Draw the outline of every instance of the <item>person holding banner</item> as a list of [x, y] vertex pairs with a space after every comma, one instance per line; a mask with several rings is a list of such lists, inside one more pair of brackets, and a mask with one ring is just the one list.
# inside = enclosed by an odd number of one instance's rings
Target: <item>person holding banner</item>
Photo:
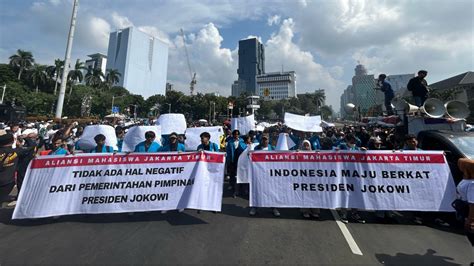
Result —
[[219, 147], [217, 144], [210, 141], [211, 136], [208, 132], [204, 132], [200, 134], [201, 142], [201, 143], [202, 144], [198, 145], [197, 150], [200, 151], [204, 150], [207, 151], [212, 151], [217, 152], [219, 151]]
[[156, 137], [156, 136], [155, 132], [151, 131], [147, 131], [145, 134], [145, 141], [141, 142], [135, 146], [134, 152], [146, 152], [150, 153], [154, 152], [158, 152], [161, 147], [158, 143], [154, 141]]
[[117, 142], [118, 152], [122, 152], [122, 148], [124, 139], [125, 131], [122, 126], [117, 126], [115, 129], [116, 136], [117, 138]]
[[470, 160], [466, 158], [462, 158], [458, 160], [458, 167], [463, 173], [463, 179], [457, 186], [457, 196], [458, 200], [455, 200], [459, 203], [455, 204], [453, 203], [453, 207], [455, 207], [457, 214], [463, 219], [466, 235], [472, 246], [474, 246], [474, 160]]
[[[352, 133], [348, 133], [345, 137], [343, 142], [340, 143], [336, 148], [336, 150], [348, 150], [352, 151], [365, 150], [365, 148], [361, 148], [357, 146], [357, 142], [356, 138]], [[361, 223], [365, 223], [365, 220], [361, 217], [356, 209], [341, 209], [340, 214], [341, 220], [344, 224], [349, 222], [347, 215], [348, 211], [350, 211], [350, 219], [356, 222]]]
[[56, 136], [52, 138], [52, 150], [46, 155], [70, 155], [69, 151], [63, 148], [64, 142], [63, 138], [59, 135]]
[[159, 151], [162, 152], [171, 152], [175, 151], [180, 152], [184, 152], [185, 150], [185, 145], [181, 143], [178, 142], [178, 134], [174, 132], [169, 135], [169, 143], [161, 148]]
[[233, 191], [233, 197], [235, 198], [238, 193], [238, 186], [236, 183], [236, 178], [238, 162], [239, 157], [242, 153], [247, 147], [247, 146], [244, 142], [240, 137], [240, 131], [236, 129], [232, 131], [232, 138], [227, 142], [226, 151], [227, 172], [230, 178], [229, 181], [230, 185], [228, 189]]
[[[303, 217], [308, 219], [312, 217], [316, 219], [319, 219], [320, 217], [320, 209], [318, 208], [303, 208], [299, 210], [301, 210]], [[310, 141], [306, 140], [304, 140], [302, 146], [302, 150], [305, 151], [310, 151], [312, 150]]]
[[[271, 151], [275, 150], [275, 147], [269, 144], [269, 137], [267, 134], [263, 134], [261, 138], [261, 143], [255, 147], [255, 150], [267, 151]], [[257, 207], [251, 207], [249, 214], [251, 216], [255, 216], [257, 213]], [[272, 208], [273, 215], [276, 217], [280, 217], [280, 213], [278, 209], [276, 208]]]
[[94, 137], [94, 141], [96, 142], [96, 146], [92, 151], [91, 149], [91, 153], [113, 153], [114, 151], [112, 147], [110, 146], [105, 145], [105, 141], [106, 139], [105, 135], [101, 134], [99, 134]]

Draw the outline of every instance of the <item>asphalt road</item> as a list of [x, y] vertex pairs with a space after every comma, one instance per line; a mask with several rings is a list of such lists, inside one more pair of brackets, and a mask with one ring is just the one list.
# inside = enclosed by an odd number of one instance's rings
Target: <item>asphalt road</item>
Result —
[[187, 210], [182, 213], [170, 212], [163, 214], [159, 212], [145, 213], [138, 213], [132, 216], [125, 214], [64, 216], [57, 220], [47, 219], [11, 221], [12, 209], [5, 208], [0, 209], [0, 265], [11, 264], [154, 264], [162, 263], [175, 264], [366, 264], [457, 265], [466, 265], [471, 261], [473, 253], [469, 242], [460, 229], [414, 225], [404, 217], [398, 217], [399, 224], [379, 224], [374, 221], [372, 212], [363, 214], [369, 221], [365, 224], [343, 224], [337, 222], [330, 211], [322, 211], [322, 220], [304, 220], [297, 209], [282, 209], [280, 218], [273, 217], [271, 210], [260, 210], [256, 217], [248, 217], [247, 201], [241, 198], [234, 199], [226, 196], [223, 201], [222, 213], [203, 212], [198, 214], [195, 210]]

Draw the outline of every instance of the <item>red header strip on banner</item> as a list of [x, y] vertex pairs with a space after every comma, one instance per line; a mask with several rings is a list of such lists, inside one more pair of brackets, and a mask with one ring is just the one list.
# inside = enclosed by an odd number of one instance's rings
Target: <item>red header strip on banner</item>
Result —
[[406, 164], [435, 163], [445, 163], [445, 158], [443, 154], [430, 154], [411, 152], [385, 153], [355, 153], [333, 152], [324, 152], [320, 153], [316, 152], [273, 152], [261, 153], [251, 153], [251, 160], [254, 162], [342, 162], [365, 163], [402, 163]]
[[67, 167], [74, 166], [112, 165], [135, 164], [177, 163], [182, 163], [202, 161], [212, 163], [223, 163], [225, 158], [225, 154], [219, 153], [195, 152], [197, 153], [185, 153], [163, 154], [157, 153], [143, 154], [130, 154], [126, 155], [122, 154], [110, 155], [72, 156], [56, 157], [51, 157], [43, 156], [33, 160], [31, 165], [31, 169], [44, 168]]

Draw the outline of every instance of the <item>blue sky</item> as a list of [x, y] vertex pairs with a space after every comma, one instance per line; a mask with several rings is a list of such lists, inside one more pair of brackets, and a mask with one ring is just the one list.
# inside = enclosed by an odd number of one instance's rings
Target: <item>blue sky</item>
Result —
[[[85, 60], [87, 55], [98, 52], [106, 53], [110, 31], [132, 25], [167, 42], [169, 46], [168, 80], [177, 88], [186, 92], [189, 83], [183, 49], [182, 42], [178, 34], [180, 27], [185, 30], [191, 61], [198, 75], [198, 92], [217, 92], [227, 96], [230, 92], [230, 86], [236, 77], [238, 40], [252, 35], [260, 37], [266, 48], [266, 71], [280, 70], [283, 63], [285, 70], [296, 70], [298, 93], [313, 91], [319, 88], [326, 89], [328, 103], [338, 108], [340, 94], [351, 81], [357, 61], [361, 61], [373, 75], [414, 73], [420, 69], [429, 70], [428, 81], [433, 82], [474, 69], [473, 47], [474, 43], [474, 2], [469, 0], [436, 0], [404, 1], [370, 0], [347, 1], [343, 0], [298, 0], [246, 1], [242, 0], [198, 1], [187, 0], [173, 1], [140, 0], [136, 1], [120, 0], [80, 0], [76, 34], [72, 55], [73, 59], [79, 58]], [[72, 0], [0, 0], [0, 62], [7, 62], [9, 57], [19, 48], [32, 51], [38, 63], [51, 65], [55, 58], [63, 58], [72, 4]]]

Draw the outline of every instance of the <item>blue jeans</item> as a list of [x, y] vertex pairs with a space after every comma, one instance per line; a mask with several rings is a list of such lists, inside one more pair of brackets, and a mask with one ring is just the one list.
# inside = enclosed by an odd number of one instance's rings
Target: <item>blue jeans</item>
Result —
[[423, 106], [423, 105], [427, 98], [425, 97], [427, 96], [414, 96], [415, 105], [419, 107]]

